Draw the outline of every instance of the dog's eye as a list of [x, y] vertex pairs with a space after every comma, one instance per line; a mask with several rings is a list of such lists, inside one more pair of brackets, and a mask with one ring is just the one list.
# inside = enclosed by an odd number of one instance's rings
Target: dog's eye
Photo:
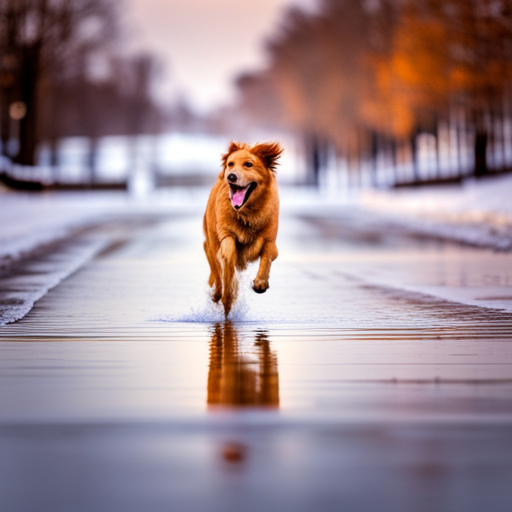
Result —
[[249, 162], [245, 162], [244, 165], [246, 167], [252, 167], [253, 165], [253, 163], [248, 161]]
[[235, 162], [230, 162], [226, 165], [228, 165], [228, 167], [233, 167], [234, 163]]

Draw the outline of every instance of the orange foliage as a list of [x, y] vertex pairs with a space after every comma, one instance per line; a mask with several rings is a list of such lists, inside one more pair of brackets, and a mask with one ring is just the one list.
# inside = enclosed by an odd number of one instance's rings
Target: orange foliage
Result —
[[[375, 2], [325, 0], [315, 15], [293, 10], [269, 46], [271, 63], [266, 74], [266, 85], [259, 93], [272, 91], [275, 100], [282, 108], [278, 109], [281, 123], [299, 133], [313, 133], [333, 141], [347, 153], [356, 152], [371, 139], [367, 134], [376, 133], [397, 139], [406, 139], [421, 129], [434, 130], [437, 120], [449, 118], [454, 107], [466, 109], [470, 118], [475, 109], [483, 111], [499, 107], [510, 94], [508, 85], [512, 76], [512, 9], [507, 10], [504, 2], [455, 0], [382, 0]], [[275, 110], [266, 112], [269, 119], [276, 119]], [[254, 88], [248, 93], [253, 97], [259, 94]]]

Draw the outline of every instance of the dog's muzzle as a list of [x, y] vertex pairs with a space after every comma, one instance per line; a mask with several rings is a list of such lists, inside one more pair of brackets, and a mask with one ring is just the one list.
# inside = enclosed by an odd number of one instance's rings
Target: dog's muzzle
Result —
[[[245, 187], [238, 186], [232, 183], [229, 183], [229, 193], [231, 202], [233, 207], [237, 210], [241, 208], [247, 201], [252, 192], [256, 188], [257, 184], [255, 182], [251, 182]], [[228, 178], [229, 181], [229, 175]]]

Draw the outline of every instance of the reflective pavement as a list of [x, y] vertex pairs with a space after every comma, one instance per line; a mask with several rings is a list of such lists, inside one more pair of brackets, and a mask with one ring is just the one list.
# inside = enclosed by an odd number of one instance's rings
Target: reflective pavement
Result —
[[512, 319], [509, 312], [479, 307], [473, 298], [496, 297], [505, 308], [511, 292], [510, 255], [417, 238], [363, 223], [349, 215], [312, 215], [285, 210], [277, 243], [281, 253], [272, 270], [269, 291], [260, 296], [249, 290], [255, 267], [243, 278], [240, 301], [229, 321], [209, 302], [205, 285], [208, 271], [202, 249], [201, 218], [197, 215], [169, 219], [134, 232], [49, 292], [22, 322], [0, 328], [0, 493], [3, 511], [108, 511], [283, 510], [306, 511], [509, 511], [512, 498]]

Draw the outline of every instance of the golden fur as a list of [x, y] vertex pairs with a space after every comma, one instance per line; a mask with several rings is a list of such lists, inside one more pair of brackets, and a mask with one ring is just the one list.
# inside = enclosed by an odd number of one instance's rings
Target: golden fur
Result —
[[209, 196], [203, 223], [205, 236], [204, 249], [211, 269], [209, 284], [213, 289], [212, 301], [217, 302], [222, 301], [226, 318], [236, 298], [238, 285], [235, 270], [244, 270], [248, 264], [260, 259], [260, 266], [253, 284], [254, 292], [264, 293], [269, 287], [268, 282], [271, 264], [278, 256], [276, 241], [278, 228], [279, 202], [275, 170], [277, 161], [283, 150], [278, 143], [263, 143], [250, 146], [246, 144], [231, 142], [227, 152], [222, 157], [222, 170]]

